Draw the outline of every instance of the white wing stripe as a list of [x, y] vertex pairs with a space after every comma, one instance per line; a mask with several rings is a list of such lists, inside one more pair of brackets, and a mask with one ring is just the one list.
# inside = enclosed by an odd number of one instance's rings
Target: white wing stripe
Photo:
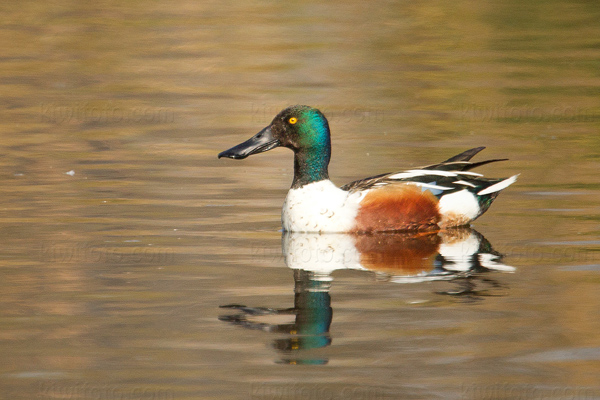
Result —
[[453, 172], [437, 170], [409, 170], [404, 172], [403, 172], [389, 176], [388, 180], [389, 179], [405, 179], [423, 176], [428, 175], [440, 176], [451, 177], [456, 177], [457, 173]]
[[457, 174], [461, 175], [474, 176], [481, 177], [484, 175], [478, 173], [467, 171], [459, 171], [461, 172], [457, 172]]
[[436, 176], [453, 177], [457, 177], [461, 175], [480, 177], [484, 176], [481, 174], [468, 171], [454, 171], [432, 170], [408, 170], [403, 172], [388, 176], [388, 179], [407, 179], [429, 175]]
[[441, 186], [433, 184], [424, 183], [420, 182], [412, 182], [410, 183], [427, 189], [442, 190], [450, 190], [454, 188], [449, 187]]
[[452, 183], [457, 184], [458, 184], [471, 187], [477, 187], [473, 184], [462, 180], [459, 180]]

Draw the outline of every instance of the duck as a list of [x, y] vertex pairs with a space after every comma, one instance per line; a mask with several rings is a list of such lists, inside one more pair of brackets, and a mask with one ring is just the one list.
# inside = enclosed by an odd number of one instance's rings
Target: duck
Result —
[[276, 115], [270, 124], [248, 140], [218, 154], [218, 158], [242, 159], [280, 147], [285, 147], [294, 151], [294, 177], [282, 207], [282, 228], [284, 232], [337, 233], [410, 232], [433, 231], [468, 225], [486, 211], [499, 193], [517, 180], [518, 174], [507, 178], [491, 179], [471, 171], [476, 167], [506, 159], [492, 159], [471, 163], [471, 158], [486, 147], [478, 147], [467, 150], [440, 163], [398, 172], [386, 173], [358, 180], [339, 187], [329, 179], [328, 168], [331, 156], [331, 136], [328, 120], [320, 110], [306, 105], [295, 105], [286, 108]]

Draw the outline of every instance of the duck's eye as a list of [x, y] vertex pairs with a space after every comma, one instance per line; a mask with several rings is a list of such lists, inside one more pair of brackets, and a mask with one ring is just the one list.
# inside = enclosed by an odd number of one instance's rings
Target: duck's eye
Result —
[[295, 117], [291, 117], [288, 121], [291, 125], [292, 123], [292, 125], [297, 123], [297, 118]]

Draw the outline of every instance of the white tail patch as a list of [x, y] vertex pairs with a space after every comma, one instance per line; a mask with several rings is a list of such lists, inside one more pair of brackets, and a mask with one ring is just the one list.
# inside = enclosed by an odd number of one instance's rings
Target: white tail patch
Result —
[[[467, 223], [476, 218], [480, 212], [480, 208], [477, 200], [473, 194], [466, 189], [443, 196], [439, 199], [438, 207], [443, 219], [442, 223], [445, 224], [444, 220], [460, 220], [462, 224]], [[448, 221], [450, 225], [455, 226], [458, 224]]]
[[519, 175], [515, 175], [511, 177], [499, 182], [484, 189], [478, 192], [477, 195], [484, 195], [494, 193], [502, 190], [514, 183]]

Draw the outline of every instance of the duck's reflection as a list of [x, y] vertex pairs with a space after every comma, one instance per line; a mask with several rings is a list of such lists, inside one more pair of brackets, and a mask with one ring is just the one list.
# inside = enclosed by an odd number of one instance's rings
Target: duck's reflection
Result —
[[[502, 287], [499, 283], [481, 274], [490, 271], [513, 272], [514, 268], [501, 263], [502, 257], [481, 234], [467, 227], [438, 233], [416, 234], [388, 233], [365, 235], [285, 233], [282, 238], [283, 255], [286, 265], [294, 271], [295, 290], [294, 307], [285, 309], [228, 305], [222, 307], [236, 310], [237, 314], [220, 316], [220, 320], [247, 328], [286, 334], [285, 338], [274, 340], [273, 347], [287, 356], [281, 362], [287, 363], [322, 364], [327, 362], [326, 358], [299, 357], [298, 351], [326, 347], [332, 342], [329, 331], [333, 316], [329, 291], [332, 280], [332, 272], [341, 269], [371, 271], [378, 279], [396, 283], [412, 283], [439, 280], [452, 280], [457, 285], [457, 289], [435, 293], [459, 297], [475, 302], [485, 296], [494, 295], [493, 290]], [[267, 322], [267, 320], [288, 315], [293, 318], [292, 322]]]
[[[313, 272], [302, 270], [294, 270], [295, 287], [294, 292], [294, 307], [285, 309], [261, 308], [255, 308], [238, 305], [221, 306], [224, 308], [237, 309], [241, 313], [219, 317], [220, 320], [229, 322], [250, 329], [255, 329], [289, 335], [284, 338], [273, 340], [273, 347], [290, 357], [280, 361], [284, 363], [323, 364], [328, 360], [320, 358], [309, 358], [299, 359], [294, 356], [298, 350], [308, 350], [328, 346], [331, 342], [329, 331], [332, 318], [331, 298], [329, 292], [331, 281], [316, 279]], [[293, 322], [277, 323], [271, 323], [252, 321], [256, 319], [267, 319], [276, 316], [289, 316], [294, 318]]]

